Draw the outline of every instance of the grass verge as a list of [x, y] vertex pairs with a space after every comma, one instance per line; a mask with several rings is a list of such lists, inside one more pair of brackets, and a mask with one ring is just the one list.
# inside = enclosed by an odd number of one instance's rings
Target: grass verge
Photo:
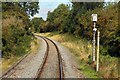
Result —
[[79, 64], [79, 68], [78, 69], [88, 78], [101, 78], [99, 77], [108, 78], [117, 78], [118, 76], [118, 69], [117, 65], [118, 59], [114, 57], [112, 57], [108, 55], [106, 56], [100, 55], [100, 68], [99, 72], [97, 72], [95, 71], [96, 63], [93, 63], [92, 60], [92, 45], [91, 41], [87, 41], [87, 40], [77, 36], [75, 36], [71, 34], [67, 33], [63, 34], [59, 34], [58, 32], [51, 32], [49, 33], [43, 33], [39, 34], [39, 35], [48, 37], [59, 42], [64, 46], [68, 48], [75, 56], [76, 60], [77, 58], [77, 63]]

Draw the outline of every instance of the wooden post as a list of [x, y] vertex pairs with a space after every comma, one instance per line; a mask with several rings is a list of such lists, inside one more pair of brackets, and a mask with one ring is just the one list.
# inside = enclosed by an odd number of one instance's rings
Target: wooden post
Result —
[[100, 35], [100, 31], [98, 29], [97, 40], [97, 59], [96, 70], [98, 73], [99, 69], [99, 47]]

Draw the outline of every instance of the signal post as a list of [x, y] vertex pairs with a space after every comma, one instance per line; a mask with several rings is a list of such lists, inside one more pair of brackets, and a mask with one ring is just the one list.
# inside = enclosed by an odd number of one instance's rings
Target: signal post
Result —
[[[93, 27], [93, 44], [92, 55], [92, 59], [94, 63], [95, 61], [96, 60], [96, 71], [99, 71], [99, 46], [100, 36], [100, 32], [101, 31], [97, 30], [96, 26], [97, 18], [97, 14], [92, 14], [92, 20], [94, 24]], [[97, 32], [97, 55], [95, 55], [96, 51], [96, 38], [95, 40], [96, 30]], [[96, 59], [94, 58], [98, 58]], [[97, 57], [95, 57], [95, 56], [96, 56]]]

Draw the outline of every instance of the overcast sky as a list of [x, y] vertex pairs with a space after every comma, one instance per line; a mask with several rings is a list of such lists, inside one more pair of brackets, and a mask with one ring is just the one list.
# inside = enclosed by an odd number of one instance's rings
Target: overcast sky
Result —
[[[39, 5], [40, 9], [38, 14], [34, 15], [34, 17], [41, 17], [45, 20], [46, 20], [48, 11], [52, 11], [56, 8], [57, 8], [58, 5], [62, 3], [65, 4], [71, 4], [69, 0], [39, 0]], [[113, 1], [115, 0], [105, 0], [105, 2], [108, 2]]]

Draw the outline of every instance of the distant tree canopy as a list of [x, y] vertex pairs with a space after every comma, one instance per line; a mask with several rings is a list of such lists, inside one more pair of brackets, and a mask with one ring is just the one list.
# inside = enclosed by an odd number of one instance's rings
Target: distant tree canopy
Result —
[[[47, 20], [45, 21], [44, 22], [42, 18], [36, 18], [38, 19], [34, 18], [31, 20], [31, 25], [33, 25], [36, 32], [41, 32], [56, 31], [62, 31], [62, 29], [63, 23], [65, 19], [68, 15], [70, 10], [68, 6], [63, 4], [61, 4], [52, 12], [49, 11], [47, 15]], [[37, 27], [38, 26], [40, 27]]]
[[33, 32], [41, 32], [42, 31], [41, 27], [42, 29], [42, 23], [45, 21], [41, 18], [38, 18], [36, 17], [32, 19], [30, 23], [31, 24], [31, 28]]
[[93, 10], [98, 7], [101, 8], [103, 7], [104, 3], [105, 2], [79, 2], [81, 3], [77, 2], [72, 2], [73, 4], [72, 9], [73, 7], [73, 15], [76, 15], [78, 13], [82, 14], [86, 12], [86, 11]]
[[48, 12], [48, 14], [47, 21], [48, 21], [52, 24], [54, 28], [53, 27], [54, 30], [52, 31], [57, 30], [61, 31], [62, 25], [65, 19], [68, 15], [70, 10], [68, 6], [63, 4], [61, 4], [52, 12]]
[[17, 2], [19, 3], [15, 2], [17, 3], [13, 2], [4, 2], [6, 3], [2, 3], [3, 12], [4, 11], [13, 10], [14, 11], [18, 11], [16, 10], [21, 11], [25, 11], [23, 12], [28, 14], [26, 15], [31, 15], [32, 16], [36, 14], [37, 12], [38, 14], [39, 5], [38, 7], [38, 2]]
[[62, 4], [61, 4], [52, 12], [49, 11], [47, 16], [47, 20], [39, 24], [42, 24], [42, 28], [41, 26], [42, 32], [56, 31], [60, 31], [58, 32], [63, 33], [68, 32], [77, 36], [80, 36], [89, 40], [92, 40], [93, 32], [93, 22], [91, 20], [91, 14], [95, 13], [99, 15], [98, 16], [97, 26], [99, 26], [99, 28], [98, 28], [101, 32], [100, 36], [101, 36], [100, 44], [104, 47], [101, 48], [101, 52], [104, 56], [105, 55], [109, 53], [112, 56], [119, 56], [120, 51], [117, 49], [120, 48], [120, 38], [119, 34], [120, 30], [120, 27], [118, 27], [118, 4], [116, 3], [109, 3], [106, 7], [104, 2], [72, 2], [72, 6], [71, 9], [68, 5]]

